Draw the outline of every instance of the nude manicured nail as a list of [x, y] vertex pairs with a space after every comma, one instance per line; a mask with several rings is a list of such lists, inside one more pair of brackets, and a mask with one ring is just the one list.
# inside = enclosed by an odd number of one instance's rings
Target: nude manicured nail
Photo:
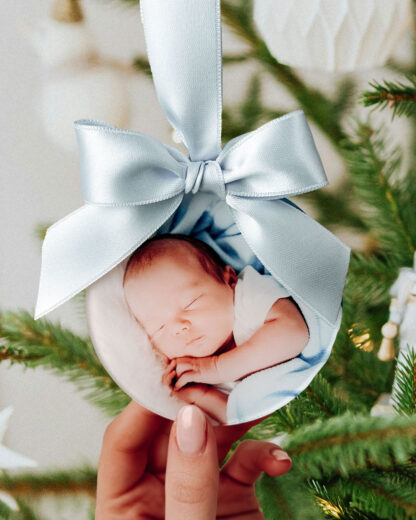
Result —
[[186, 454], [193, 455], [203, 451], [206, 443], [206, 419], [204, 414], [198, 407], [191, 405], [187, 405], [180, 409], [177, 417], [176, 430], [177, 443], [181, 451]]
[[288, 460], [291, 461], [291, 459], [289, 455], [284, 451], [276, 448], [271, 451], [271, 455], [277, 460], [280, 461], [284, 461]]

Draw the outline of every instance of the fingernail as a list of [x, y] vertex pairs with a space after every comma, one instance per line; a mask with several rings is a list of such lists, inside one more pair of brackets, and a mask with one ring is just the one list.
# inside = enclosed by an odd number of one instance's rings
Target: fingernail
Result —
[[271, 454], [276, 460], [280, 461], [284, 461], [288, 460], [291, 461], [291, 459], [289, 455], [284, 451], [280, 449], [275, 448], [271, 451]]
[[188, 405], [182, 407], [179, 411], [177, 418], [176, 429], [177, 442], [180, 450], [186, 454], [193, 455], [203, 451], [206, 443], [206, 419], [204, 413], [197, 407], [192, 405]]

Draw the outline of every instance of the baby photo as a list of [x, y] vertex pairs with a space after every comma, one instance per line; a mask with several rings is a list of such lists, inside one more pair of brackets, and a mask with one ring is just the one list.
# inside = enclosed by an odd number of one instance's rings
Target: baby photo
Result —
[[187, 403], [195, 403], [220, 424], [227, 424], [227, 405], [230, 394], [247, 376], [293, 359], [303, 351], [310, 338], [309, 328], [298, 305], [282, 285], [269, 274], [261, 274], [249, 264], [239, 272], [224, 262], [217, 252], [206, 243], [194, 237], [177, 233], [164, 233], [150, 238], [134, 251], [126, 265], [122, 282], [123, 291], [129, 311], [148, 338], [152, 348], [163, 367], [163, 374], [159, 383], [169, 388], [170, 394]]

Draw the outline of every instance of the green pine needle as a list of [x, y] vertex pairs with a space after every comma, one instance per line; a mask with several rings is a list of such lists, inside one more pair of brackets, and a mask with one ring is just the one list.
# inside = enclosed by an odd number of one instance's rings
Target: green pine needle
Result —
[[317, 503], [314, 495], [310, 488], [306, 486], [302, 475], [297, 472], [293, 466], [288, 473], [278, 477], [271, 477], [264, 472], [255, 484], [256, 495], [260, 502], [261, 508], [266, 520], [324, 520], [325, 518]]
[[[382, 250], [397, 257], [402, 265], [410, 264], [416, 248], [416, 227], [412, 227], [416, 220], [416, 215], [409, 221], [405, 220], [401, 207], [407, 202], [407, 196], [404, 190], [409, 188], [409, 179], [403, 182], [399, 176], [402, 154], [400, 147], [390, 148], [387, 144], [387, 136], [384, 128], [374, 129], [366, 123], [361, 122], [356, 119], [352, 137], [341, 141], [342, 152], [348, 164], [350, 175], [357, 198], [361, 203], [361, 215]], [[416, 187], [410, 188], [412, 193], [416, 193]]]
[[393, 108], [392, 117], [404, 115], [408, 117], [416, 114], [416, 75], [407, 73], [406, 77], [411, 85], [406, 85], [400, 82], [396, 82], [384, 80], [384, 85], [376, 81], [370, 82], [370, 86], [375, 90], [366, 90], [361, 94], [360, 101], [366, 106], [376, 105], [374, 109], [378, 108], [382, 110], [388, 105]]
[[83, 467], [65, 470], [53, 470], [48, 472], [42, 473], [21, 472], [13, 475], [5, 471], [0, 474], [0, 489], [10, 493], [17, 498], [28, 497], [33, 498], [51, 494], [56, 496], [77, 495], [82, 494], [94, 499], [96, 491], [97, 469], [86, 463]]
[[291, 457], [298, 470], [302, 472], [306, 478], [329, 479], [335, 476], [345, 477], [360, 470], [364, 470], [376, 466], [388, 468], [397, 463], [405, 463], [416, 452], [416, 417], [399, 416], [375, 417], [357, 414], [347, 411], [345, 414], [322, 421], [317, 421], [310, 425], [300, 427], [285, 440], [285, 449]]
[[407, 415], [412, 415], [416, 413], [416, 355], [415, 348], [411, 345], [407, 344], [408, 352], [403, 352], [403, 361], [398, 362], [395, 375], [395, 381], [397, 384], [397, 390], [392, 394], [393, 408], [397, 413]]

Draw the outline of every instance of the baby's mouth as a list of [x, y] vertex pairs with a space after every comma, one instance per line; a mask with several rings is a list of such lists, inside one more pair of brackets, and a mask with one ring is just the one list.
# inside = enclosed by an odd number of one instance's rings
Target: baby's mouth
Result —
[[203, 338], [203, 336], [199, 336], [201, 337], [198, 337], [190, 341], [186, 344], [188, 346], [199, 340]]

